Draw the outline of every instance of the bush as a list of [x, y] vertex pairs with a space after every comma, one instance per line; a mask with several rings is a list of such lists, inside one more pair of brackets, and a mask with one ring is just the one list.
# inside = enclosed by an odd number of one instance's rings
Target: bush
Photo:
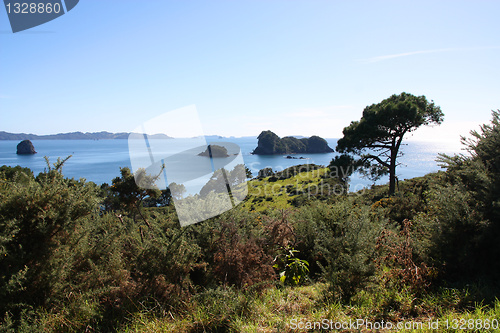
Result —
[[180, 229], [176, 216], [164, 210], [140, 212], [145, 224], [137, 223], [127, 214], [107, 213], [100, 210], [99, 190], [95, 184], [83, 180], [65, 179], [60, 171], [63, 161], [58, 161], [55, 166], [33, 178], [20, 171], [14, 174], [11, 179], [0, 179], [0, 312], [7, 313], [5, 326], [19, 329], [24, 326], [44, 330], [75, 331], [94, 329], [109, 330], [141, 304], [155, 308], [160, 304], [163, 308], [180, 309], [194, 290], [188, 274], [199, 266], [207, 265], [200, 259], [200, 250], [188, 229]]
[[258, 238], [253, 235], [243, 234], [238, 233], [235, 221], [231, 223], [221, 222], [221, 229], [218, 233], [218, 239], [214, 244], [214, 272], [219, 281], [225, 285], [232, 285], [238, 288], [250, 287], [255, 284], [272, 280], [276, 278], [272, 262], [273, 258], [265, 252], [263, 245], [265, 244], [263, 238]]
[[482, 125], [480, 131], [471, 131], [472, 139], [461, 138], [469, 153], [469, 156], [463, 155], [447, 156], [442, 154], [439, 161], [447, 168], [446, 175], [447, 185], [435, 188], [431, 193], [431, 215], [436, 218], [438, 226], [435, 243], [437, 254], [447, 267], [448, 276], [460, 276], [466, 279], [473, 279], [479, 276], [485, 278], [496, 279], [500, 278], [500, 269], [497, 264], [497, 259], [500, 255], [500, 247], [498, 241], [500, 237], [500, 160], [498, 152], [500, 151], [500, 111], [494, 111], [491, 124]]
[[10, 180], [4, 180], [0, 185], [0, 300], [0, 312], [11, 311], [18, 315], [25, 304], [39, 305], [46, 304], [48, 296], [53, 292], [55, 282], [51, 277], [52, 264], [51, 260], [60, 246], [65, 244], [68, 238], [75, 230], [79, 222], [85, 217], [96, 211], [98, 206], [96, 185], [83, 180], [65, 179], [59, 171], [64, 161], [58, 161], [55, 165], [55, 169], [50, 168], [47, 172], [39, 174], [36, 179], [22, 172], [18, 173]]
[[347, 300], [360, 288], [364, 287], [375, 271], [376, 245], [376, 240], [387, 225], [387, 220], [373, 214], [368, 207], [359, 207], [352, 204], [351, 200], [345, 199], [333, 205], [318, 202], [303, 209], [298, 213], [296, 231], [301, 237], [302, 242], [296, 248], [305, 254], [309, 254], [309, 258], [305, 258], [310, 262], [316, 259], [316, 263], [323, 268], [323, 277], [330, 282], [335, 296], [342, 299]]
[[414, 247], [413, 233], [411, 229], [412, 224], [409, 220], [405, 219], [402, 224], [401, 230], [398, 234], [392, 230], [384, 230], [382, 234], [377, 240], [377, 247], [383, 255], [376, 259], [377, 264], [377, 268], [381, 273], [382, 286], [392, 289], [396, 289], [399, 291], [409, 291], [413, 294], [420, 295], [430, 286], [431, 281], [434, 276], [434, 269], [421, 260], [415, 250]]

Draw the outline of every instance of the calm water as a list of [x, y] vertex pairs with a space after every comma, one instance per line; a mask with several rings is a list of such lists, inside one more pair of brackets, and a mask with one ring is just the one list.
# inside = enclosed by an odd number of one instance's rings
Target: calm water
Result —
[[[64, 158], [73, 155], [64, 165], [63, 172], [65, 176], [78, 179], [83, 178], [98, 183], [111, 183], [112, 179], [120, 175], [120, 167], [131, 167], [128, 150], [128, 140], [123, 140], [32, 140], [38, 154], [28, 156], [15, 154], [18, 141], [0, 141], [0, 165], [6, 165], [13, 166], [18, 165], [32, 169], [36, 175], [47, 167], [43, 156], [48, 156], [53, 164], [59, 157]], [[460, 152], [460, 145], [451, 146], [441, 143], [418, 142], [412, 141], [402, 148], [405, 155], [398, 161], [403, 164], [397, 168], [399, 179], [406, 179], [424, 175], [440, 169], [435, 160], [438, 153], [444, 153], [451, 154]], [[296, 155], [308, 158], [304, 160], [294, 159], [287, 159], [281, 155], [269, 156], [250, 155], [257, 145], [257, 139], [245, 138], [225, 139], [219, 140], [233, 142], [240, 146], [246, 166], [250, 168], [255, 177], [259, 169], [270, 167], [278, 171], [293, 165], [308, 163], [327, 165], [337, 153], [319, 154], [306, 154]], [[353, 176], [351, 182], [352, 188], [357, 185], [364, 186], [372, 184], [369, 180], [363, 179], [358, 176]], [[335, 148], [337, 139], [327, 139], [330, 147]], [[378, 184], [388, 182], [387, 177], [377, 182]], [[210, 143], [217, 140], [209, 140]]]

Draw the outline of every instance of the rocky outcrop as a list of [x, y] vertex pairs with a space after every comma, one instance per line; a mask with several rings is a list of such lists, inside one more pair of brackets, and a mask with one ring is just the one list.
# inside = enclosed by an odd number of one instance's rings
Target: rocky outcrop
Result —
[[258, 137], [258, 147], [253, 152], [253, 154], [262, 155], [287, 154], [310, 153], [327, 153], [334, 152], [334, 150], [328, 146], [328, 144], [325, 139], [317, 136], [313, 136], [309, 138], [298, 139], [294, 137], [287, 137], [279, 138], [276, 134], [271, 131], [263, 131]]
[[37, 153], [31, 141], [29, 140], [22, 140], [17, 146], [17, 154], [26, 154], [24, 155], [31, 154], [35, 154]]
[[216, 157], [229, 157], [228, 152], [226, 148], [221, 146], [215, 145], [208, 145], [206, 150], [203, 152], [198, 154], [199, 156]]

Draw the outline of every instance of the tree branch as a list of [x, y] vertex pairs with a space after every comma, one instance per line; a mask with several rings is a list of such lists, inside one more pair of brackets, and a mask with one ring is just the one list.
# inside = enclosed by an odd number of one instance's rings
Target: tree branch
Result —
[[366, 145], [367, 148], [381, 148], [390, 149], [391, 147], [392, 146], [388, 144], [386, 145], [370, 144], [371, 145]]
[[388, 168], [391, 166], [386, 162], [382, 160], [379, 156], [371, 155], [366, 155], [362, 157], [364, 160], [369, 159], [373, 159], [375, 160], [382, 165]]

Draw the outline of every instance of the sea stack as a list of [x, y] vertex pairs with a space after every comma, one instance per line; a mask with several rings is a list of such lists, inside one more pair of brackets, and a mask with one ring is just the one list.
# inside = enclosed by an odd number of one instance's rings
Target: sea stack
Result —
[[203, 152], [198, 154], [198, 156], [217, 157], [229, 157], [228, 152], [226, 148], [222, 146], [214, 145], [208, 145], [206, 150]]
[[258, 138], [258, 147], [251, 153], [258, 155], [296, 154], [305, 154], [328, 153], [334, 152], [334, 150], [328, 146], [328, 144], [326, 140], [318, 136], [313, 136], [309, 138], [304, 138], [298, 139], [290, 136], [281, 138], [270, 130], [261, 132]]
[[37, 153], [31, 141], [29, 140], [22, 140], [17, 146], [17, 154], [21, 154], [25, 155], [30, 154], [35, 154]]

